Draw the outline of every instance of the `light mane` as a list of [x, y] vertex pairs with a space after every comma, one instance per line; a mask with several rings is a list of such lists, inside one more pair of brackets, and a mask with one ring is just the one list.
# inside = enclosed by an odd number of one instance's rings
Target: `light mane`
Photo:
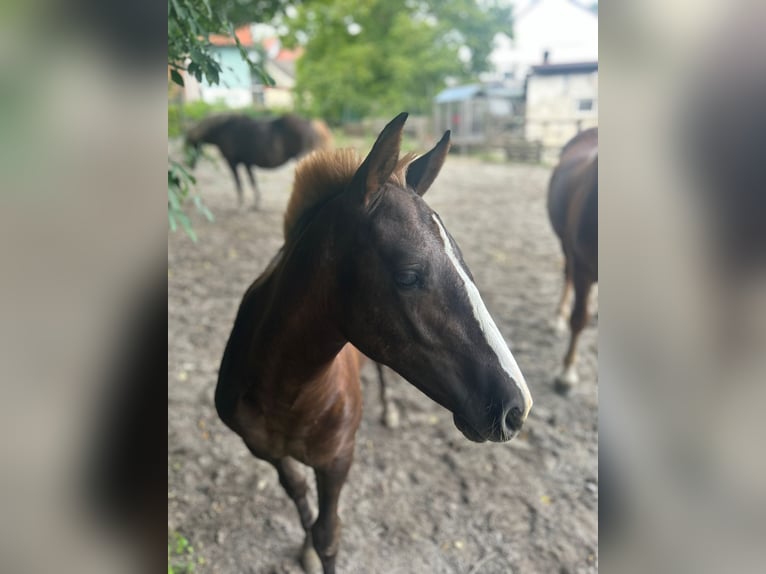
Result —
[[[318, 150], [311, 153], [300, 162], [296, 168], [293, 187], [284, 220], [284, 236], [287, 241], [295, 232], [307, 219], [308, 214], [326, 200], [343, 192], [352, 179], [363, 159], [352, 147], [334, 150]], [[398, 160], [396, 167], [388, 181], [406, 189], [406, 168], [418, 155], [413, 153], [407, 153]]]

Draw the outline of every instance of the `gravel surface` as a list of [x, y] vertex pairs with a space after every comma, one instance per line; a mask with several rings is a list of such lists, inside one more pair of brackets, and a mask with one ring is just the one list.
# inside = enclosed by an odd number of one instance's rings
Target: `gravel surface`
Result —
[[[367, 365], [363, 374], [365, 414], [358, 434], [354, 464], [339, 503], [344, 532], [337, 564], [339, 573], [579, 573], [598, 571], [597, 369], [596, 329], [592, 323], [581, 336], [579, 370], [581, 382], [567, 399], [554, 394], [552, 383], [568, 340], [554, 331], [552, 320], [560, 291], [562, 256], [546, 217], [545, 192], [550, 170], [542, 167], [485, 163], [452, 155], [426, 198], [458, 242], [487, 305], [528, 380], [535, 403], [521, 437], [505, 444], [475, 444], [467, 441], [452, 423], [452, 415], [388, 370], [392, 396], [402, 415], [400, 428], [391, 431], [381, 425], [374, 367]], [[200, 563], [195, 572], [300, 574], [296, 558], [304, 537], [293, 505], [281, 488], [273, 467], [250, 456], [240, 439], [219, 422], [212, 402], [219, 363], [242, 294], [282, 245], [281, 224], [292, 181], [294, 162], [277, 170], [256, 172], [263, 194], [262, 211], [238, 211], [231, 176], [224, 164], [203, 160], [196, 172], [205, 202], [216, 216], [213, 225], [196, 215], [193, 219], [200, 240], [195, 244], [180, 232], [168, 235], [168, 527], [191, 541]]]

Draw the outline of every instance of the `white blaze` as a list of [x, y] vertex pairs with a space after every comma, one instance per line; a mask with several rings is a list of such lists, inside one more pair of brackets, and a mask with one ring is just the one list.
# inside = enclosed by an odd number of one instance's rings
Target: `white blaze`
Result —
[[432, 216], [438, 227], [448, 258], [453, 265], [463, 283], [468, 298], [470, 302], [476, 319], [490, 347], [496, 355], [502, 368], [512, 379], [522, 394], [525, 404], [523, 418], [526, 418], [532, 406], [533, 402], [524, 377], [502, 335], [490, 315], [477, 288], [463, 269], [452, 247], [449, 237], [437, 216], [433, 214]]

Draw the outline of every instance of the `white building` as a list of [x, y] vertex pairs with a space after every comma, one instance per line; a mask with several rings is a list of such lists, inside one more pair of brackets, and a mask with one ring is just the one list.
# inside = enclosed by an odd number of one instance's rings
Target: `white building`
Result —
[[513, 39], [501, 33], [495, 37], [495, 48], [489, 57], [493, 70], [490, 80], [507, 80], [511, 82], [523, 82], [532, 66], [542, 64], [547, 52], [547, 63], [558, 64], [577, 62], [592, 62], [598, 60], [598, 16], [585, 5], [588, 0], [519, 0], [514, 3]]
[[555, 161], [559, 149], [578, 132], [598, 125], [598, 62], [589, 62], [558, 64], [549, 64], [532, 67], [527, 80], [526, 99], [525, 140], [541, 142], [546, 151], [544, 159], [548, 161]]
[[495, 48], [489, 57], [493, 70], [486, 79], [503, 82], [507, 87], [521, 87], [524, 92], [524, 140], [542, 143], [544, 161], [555, 161], [561, 147], [580, 130], [597, 125], [598, 93], [598, 16], [589, 6], [594, 3], [587, 0], [516, 0], [514, 4], [513, 38], [500, 34], [495, 39]]

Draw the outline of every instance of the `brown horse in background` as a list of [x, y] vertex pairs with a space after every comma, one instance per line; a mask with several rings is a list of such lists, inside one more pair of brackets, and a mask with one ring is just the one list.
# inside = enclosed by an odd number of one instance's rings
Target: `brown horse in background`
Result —
[[591, 128], [580, 133], [567, 143], [562, 150], [559, 163], [553, 172], [549, 185], [547, 205], [549, 217], [553, 228], [560, 241], [565, 258], [565, 276], [564, 287], [558, 309], [558, 319], [563, 322], [571, 292], [574, 285], [575, 301], [569, 319], [571, 333], [569, 345], [564, 358], [562, 371], [556, 378], [556, 389], [565, 394], [579, 381], [575, 366], [577, 340], [587, 321], [588, 315], [588, 301], [592, 285], [598, 281], [598, 128]]
[[[302, 560], [306, 570], [320, 558], [324, 574], [333, 574], [340, 541], [340, 523], [337, 513], [340, 492], [349, 472], [362, 411], [360, 379], [361, 353], [381, 364], [387, 365], [439, 404], [452, 411], [455, 425], [470, 441], [508, 441], [519, 432], [532, 406], [531, 396], [519, 367], [486, 309], [458, 247], [439, 217], [422, 199], [440, 171], [449, 149], [449, 131], [429, 153], [414, 160], [410, 154], [399, 160], [402, 131], [407, 114], [400, 114], [384, 128], [363, 163], [353, 150], [319, 151], [299, 162], [284, 224], [285, 244], [243, 297], [220, 367], [215, 402], [220, 417], [243, 441], [253, 455], [274, 465], [284, 488], [296, 506], [306, 535]], [[318, 516], [315, 521], [307, 497], [307, 485], [297, 461], [314, 468], [318, 493]]]
[[[254, 209], [259, 207], [261, 198], [252, 169], [253, 166], [264, 168], [277, 168], [293, 158], [298, 159], [312, 150], [332, 146], [332, 136], [326, 124], [319, 120], [309, 120], [290, 114], [274, 119], [255, 119], [243, 114], [224, 114], [207, 117], [187, 132], [185, 144], [189, 148], [198, 151], [202, 144], [212, 144], [217, 146], [231, 169], [235, 182], [240, 208], [243, 204], [243, 191], [237, 169], [240, 164], [245, 166], [255, 196]], [[198, 153], [189, 157], [189, 164], [194, 167]]]

